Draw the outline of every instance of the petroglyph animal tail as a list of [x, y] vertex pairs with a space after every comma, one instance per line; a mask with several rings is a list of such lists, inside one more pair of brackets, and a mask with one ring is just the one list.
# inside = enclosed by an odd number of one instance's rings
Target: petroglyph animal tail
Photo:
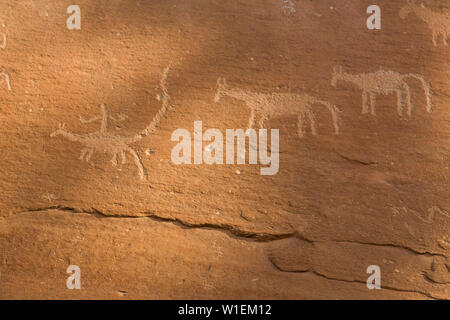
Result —
[[418, 79], [422, 83], [424, 90], [427, 103], [427, 110], [430, 114], [433, 110], [431, 85], [420, 75], [416, 74], [402, 74], [391, 71], [380, 70], [373, 73], [363, 74], [352, 74], [343, 72], [342, 67], [335, 67], [333, 71], [332, 81], [331, 82], [333, 86], [336, 86], [338, 81], [348, 82], [352, 83], [362, 90], [362, 113], [365, 114], [369, 112], [368, 101], [368, 97], [370, 97], [371, 114], [375, 116], [376, 94], [386, 94], [397, 93], [397, 113], [401, 116], [403, 112], [403, 95], [406, 95], [407, 112], [408, 116], [411, 116], [413, 108], [411, 101], [411, 90], [405, 79], [412, 78]]
[[438, 46], [437, 41], [441, 35], [444, 46], [448, 46], [448, 42], [447, 40], [450, 35], [450, 14], [449, 10], [444, 10], [443, 13], [436, 12], [426, 7], [422, 4], [417, 4], [413, 1], [407, 1], [407, 4], [401, 8], [399, 12], [399, 16], [404, 20], [409, 14], [413, 13], [422, 20], [428, 25], [432, 32], [432, 39], [434, 46]]
[[143, 165], [142, 160], [138, 152], [130, 145], [153, 133], [164, 115], [170, 107], [170, 98], [166, 84], [169, 67], [165, 69], [160, 82], [160, 86], [162, 91], [162, 106], [148, 126], [138, 134], [132, 137], [126, 137], [113, 134], [107, 131], [107, 124], [109, 119], [116, 121], [123, 120], [124, 117], [117, 119], [109, 115], [105, 105], [101, 104], [102, 113], [102, 117], [95, 117], [89, 120], [80, 119], [81, 122], [88, 123], [101, 120], [100, 130], [96, 132], [84, 134], [78, 134], [67, 131], [64, 124], [60, 124], [59, 129], [52, 133], [51, 138], [60, 135], [72, 141], [81, 143], [84, 147], [81, 152], [80, 160], [84, 160], [88, 162], [95, 151], [106, 153], [112, 155], [111, 161], [113, 166], [118, 165], [118, 158], [120, 154], [122, 164], [126, 163], [125, 153], [131, 154], [138, 169], [139, 176], [141, 180], [146, 180], [147, 176], [146, 171]]
[[223, 96], [227, 96], [244, 101], [250, 110], [250, 114], [248, 128], [252, 128], [257, 120], [260, 128], [264, 128], [264, 122], [272, 117], [286, 115], [297, 116], [298, 135], [301, 139], [305, 133], [305, 122], [308, 118], [310, 125], [312, 135], [317, 135], [316, 122], [312, 106], [315, 105], [323, 105], [330, 111], [335, 132], [335, 134], [339, 134], [338, 115], [340, 111], [337, 107], [326, 101], [320, 100], [314, 97], [304, 94], [276, 93], [268, 94], [249, 92], [239, 89], [229, 88], [224, 78], [219, 78], [217, 81], [218, 88], [214, 100], [217, 104]]

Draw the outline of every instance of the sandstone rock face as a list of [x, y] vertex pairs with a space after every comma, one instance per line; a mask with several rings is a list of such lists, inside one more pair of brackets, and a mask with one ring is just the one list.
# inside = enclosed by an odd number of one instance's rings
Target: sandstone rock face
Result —
[[[450, 200], [449, 181], [450, 147], [450, 13], [449, 1], [375, 1], [381, 9], [381, 30], [368, 30], [366, 9], [373, 1], [293, 0], [235, 1], [197, 0], [169, 1], [119, 0], [77, 1], [81, 16], [81, 29], [68, 29], [67, 3], [60, 1], [7, 0], [0, 3], [0, 197], [0, 299], [87, 299], [92, 298], [143, 299], [198, 298], [209, 299], [450, 299]], [[171, 138], [177, 129], [187, 129], [194, 139], [194, 121], [202, 121], [202, 132], [214, 128], [225, 136], [226, 129], [279, 129], [279, 150], [270, 139], [268, 153], [279, 157], [279, 169], [274, 175], [261, 175], [264, 164], [249, 164], [251, 144], [243, 158], [247, 164], [225, 164], [199, 164], [174, 164], [172, 151], [178, 142]], [[81, 271], [81, 289], [67, 289], [68, 266], [77, 265]], [[368, 266], [380, 267], [381, 290], [367, 288]]]

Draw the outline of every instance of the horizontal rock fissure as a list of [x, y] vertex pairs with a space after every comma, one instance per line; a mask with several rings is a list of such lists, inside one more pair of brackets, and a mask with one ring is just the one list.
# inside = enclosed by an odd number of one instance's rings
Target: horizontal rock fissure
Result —
[[378, 165], [378, 162], [366, 161], [361, 160], [357, 159], [353, 159], [341, 154], [342, 153], [337, 152], [338, 155], [342, 158], [350, 162], [359, 164], [364, 165]]
[[[332, 277], [325, 275], [314, 270], [310, 269], [304, 271], [300, 270], [299, 271], [285, 270], [277, 265], [269, 256], [269, 260], [274, 268], [279, 271], [281, 272], [288, 273], [311, 273], [317, 276], [328, 280], [345, 282], [350, 283], [355, 283], [366, 284], [366, 282], [359, 280], [351, 280]], [[413, 290], [408, 290], [391, 287], [382, 285], [382, 289], [386, 290], [390, 290], [399, 292], [412, 293], [416, 293], [421, 294], [431, 299], [440, 299], [437, 297], [435, 297], [430, 294], [431, 293]]]
[[151, 219], [155, 221], [162, 222], [171, 223], [180, 227], [195, 229], [204, 229], [215, 230], [227, 233], [228, 235], [236, 237], [236, 238], [251, 241], [264, 242], [280, 240], [293, 237], [295, 236], [295, 232], [289, 232], [276, 234], [268, 233], [257, 233], [240, 229], [235, 226], [227, 224], [199, 223], [190, 223], [179, 219], [159, 216], [153, 213], [146, 212], [142, 215], [109, 215], [104, 213], [97, 209], [93, 208], [89, 211], [84, 209], [83, 210], [71, 207], [56, 205], [58, 206], [54, 206], [39, 208], [31, 208], [25, 211], [28, 212], [37, 212], [53, 210], [68, 212], [79, 214], [86, 214], [93, 215], [99, 218], [116, 219]]

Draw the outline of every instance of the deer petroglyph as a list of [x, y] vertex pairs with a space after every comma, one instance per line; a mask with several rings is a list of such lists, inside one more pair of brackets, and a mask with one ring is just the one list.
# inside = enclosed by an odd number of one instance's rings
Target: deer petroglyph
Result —
[[340, 111], [337, 107], [326, 101], [320, 100], [314, 97], [304, 94], [277, 93], [265, 94], [261, 93], [249, 92], [239, 89], [229, 88], [224, 78], [219, 78], [217, 82], [218, 88], [214, 100], [217, 104], [223, 96], [227, 96], [244, 101], [250, 110], [250, 114], [248, 128], [252, 128], [257, 120], [260, 128], [264, 128], [264, 122], [272, 117], [279, 116], [288, 115], [297, 117], [298, 135], [301, 139], [305, 133], [305, 120], [309, 120], [311, 131], [313, 135], [317, 135], [316, 122], [312, 106], [315, 105], [323, 105], [330, 111], [335, 132], [335, 134], [339, 134], [338, 115]]
[[376, 94], [386, 94], [397, 93], [397, 113], [401, 116], [403, 112], [403, 94], [406, 94], [407, 115], [411, 116], [413, 108], [411, 101], [411, 89], [405, 80], [409, 78], [414, 78], [420, 80], [423, 86], [427, 103], [426, 109], [430, 114], [433, 110], [431, 85], [420, 75], [416, 74], [402, 74], [392, 71], [380, 70], [372, 73], [352, 74], [343, 72], [342, 67], [334, 67], [331, 85], [336, 86], [338, 81], [350, 82], [362, 90], [362, 114], [365, 114], [369, 112], [368, 101], [368, 97], [370, 97], [371, 114], [375, 115]]
[[96, 132], [84, 134], [77, 134], [66, 130], [64, 124], [60, 124], [59, 129], [52, 133], [50, 137], [61, 135], [71, 141], [77, 142], [81, 143], [84, 147], [81, 152], [80, 160], [84, 160], [88, 162], [95, 151], [113, 155], [111, 161], [113, 166], [118, 165], [118, 156], [120, 155], [122, 164], [126, 163], [125, 153], [129, 153], [133, 158], [138, 169], [140, 180], [146, 180], [147, 176], [139, 153], [130, 145], [153, 133], [164, 115], [170, 107], [170, 98], [166, 85], [167, 75], [170, 68], [166, 68], [160, 82], [160, 87], [162, 91], [162, 106], [149, 125], [139, 133], [132, 137], [126, 137], [113, 134], [107, 131], [108, 118], [114, 121], [120, 121], [124, 119], [124, 116], [119, 116], [117, 119], [109, 115], [105, 105], [101, 104], [102, 113], [102, 117], [95, 117], [89, 120], [79, 119], [83, 123], [88, 123], [101, 120], [100, 130]]
[[407, 4], [401, 8], [399, 12], [399, 16], [404, 20], [409, 14], [413, 13], [419, 18], [425, 22], [432, 31], [432, 39], [434, 46], [438, 46], [437, 42], [439, 37], [441, 36], [445, 46], [449, 45], [447, 39], [450, 35], [450, 11], [445, 9], [443, 13], [436, 12], [426, 7], [422, 4], [418, 5], [413, 1], [407, 1]]

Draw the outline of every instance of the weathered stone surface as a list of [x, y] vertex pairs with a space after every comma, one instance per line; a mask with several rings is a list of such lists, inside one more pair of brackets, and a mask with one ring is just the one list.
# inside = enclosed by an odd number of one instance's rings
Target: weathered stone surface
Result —
[[[382, 30], [366, 29], [368, 1], [332, 0], [203, 1], [81, 1], [82, 30], [67, 30], [66, 2], [52, 1], [3, 1], [0, 5], [0, 42], [1, 94], [0, 117], [0, 298], [421, 298], [449, 299], [450, 198], [449, 185], [450, 126], [449, 46], [444, 43], [441, 31], [450, 29], [448, 1], [425, 1], [423, 6], [401, 1], [377, 1], [382, 10]], [[269, 115], [263, 126], [280, 129], [280, 170], [275, 176], [260, 176], [260, 165], [175, 165], [171, 159], [171, 132], [182, 127], [193, 133], [193, 122], [201, 119], [204, 129], [248, 128], [253, 109], [259, 117]], [[66, 268], [73, 263], [82, 269], [82, 290], [66, 289]], [[382, 290], [367, 290], [367, 266], [380, 265]], [[305, 116], [303, 132], [296, 114], [282, 110], [285, 105], [295, 105]], [[396, 89], [401, 91], [403, 101], [399, 103]], [[413, 106], [408, 109], [408, 92]], [[314, 96], [314, 105], [306, 104]]]

